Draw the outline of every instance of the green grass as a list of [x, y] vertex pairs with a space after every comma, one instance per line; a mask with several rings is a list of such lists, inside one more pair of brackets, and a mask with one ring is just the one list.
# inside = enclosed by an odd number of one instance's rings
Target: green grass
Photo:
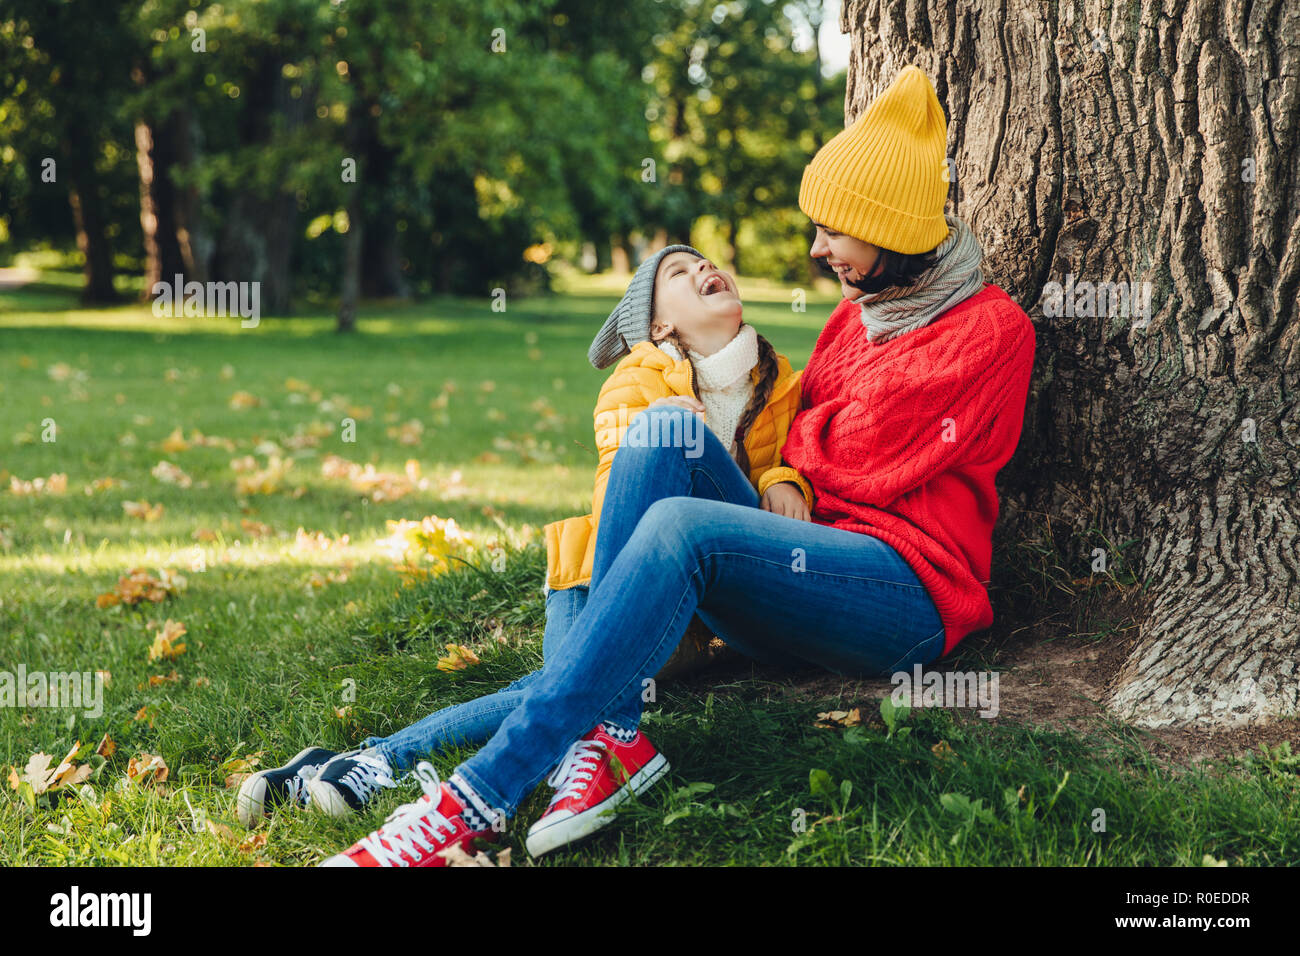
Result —
[[[364, 818], [344, 822], [284, 811], [268, 822], [265, 845], [242, 848], [227, 776], [250, 756], [272, 766], [311, 742], [342, 749], [369, 734], [388, 734], [433, 709], [499, 688], [540, 663], [544, 553], [527, 529], [588, 508], [593, 460], [590, 415], [603, 374], [586, 364], [585, 347], [621, 289], [618, 279], [568, 280], [559, 296], [512, 302], [507, 313], [492, 313], [487, 300], [442, 298], [413, 305], [370, 304], [356, 336], [335, 337], [326, 313], [240, 329], [236, 320], [158, 319], [140, 305], [88, 312], [75, 306], [76, 278], [54, 272], [40, 283], [0, 295], [0, 395], [7, 413], [0, 437], [0, 670], [111, 672], [102, 717], [48, 708], [0, 708], [0, 764], [23, 765], [35, 750], [55, 757], [110, 734], [119, 748], [85, 788], [31, 806], [5, 785], [0, 803], [0, 862], [11, 864], [313, 864], [368, 831], [416, 791], [412, 783], [384, 796]], [[1105, 865], [1287, 862], [1297, 856], [1296, 760], [1283, 752], [1181, 772], [1152, 762], [1138, 734], [1118, 725], [1089, 739], [930, 711], [912, 714], [891, 731], [875, 715], [878, 702], [845, 695], [814, 699], [788, 694], [790, 674], [732, 669], [662, 688], [643, 725], [674, 766], [668, 781], [621, 811], [619, 824], [542, 864], [1044, 864]], [[407, 587], [376, 544], [392, 518], [451, 517], [482, 539], [499, 537], [506, 547], [504, 569], [482, 554], [450, 573]], [[792, 312], [786, 288], [743, 282], [749, 320], [800, 368], [833, 300], [811, 295], [807, 313]], [[430, 487], [394, 502], [371, 502], [343, 480], [322, 477], [320, 463], [329, 453], [396, 473], [417, 458]], [[96, 608], [96, 597], [136, 566], [182, 572], [189, 587], [159, 606]], [[250, 454], [265, 465], [270, 442], [295, 461], [275, 493], [239, 496], [231, 460]], [[173, 662], [148, 662], [153, 622], [184, 621], [188, 651]], [[162, 789], [123, 783], [129, 757], [161, 754], [171, 772]], [[156, 446], [177, 427], [231, 440], [235, 450], [199, 446], [169, 454]], [[67, 494], [20, 496], [8, 492], [9, 476], [25, 479], [66, 473]], [[523, 808], [507, 837], [518, 866], [528, 861], [520, 837], [547, 802], [544, 787]], [[814, 727], [818, 711], [861, 706], [868, 722], [847, 730]], [[449, 675], [436, 667], [447, 642], [474, 648], [482, 663]], [[293, 546], [297, 527], [349, 540], [347, 547], [311, 553]], [[163, 458], [183, 468], [194, 484], [182, 489], [150, 474]], [[153, 523], [124, 515], [122, 501], [145, 499], [166, 509]], [[291, 448], [290, 437], [312, 425], [325, 434], [316, 447]], [[415, 419], [425, 426], [417, 445], [402, 444], [400, 427]], [[237, 390], [261, 399], [256, 408], [230, 409]], [[356, 443], [341, 441], [341, 419], [356, 418]], [[313, 587], [313, 576], [342, 572], [347, 579]], [[109, 476], [119, 484], [86, 495], [84, 487]], [[265, 523], [274, 533], [257, 538], [242, 521]], [[434, 758], [444, 775], [464, 753]], [[57, 441], [42, 442], [45, 419], [54, 419]], [[1097, 807], [1106, 811], [1106, 832], [1092, 830]]]

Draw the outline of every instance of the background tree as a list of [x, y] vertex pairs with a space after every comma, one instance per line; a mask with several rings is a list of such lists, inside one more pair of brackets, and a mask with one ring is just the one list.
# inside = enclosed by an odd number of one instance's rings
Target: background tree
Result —
[[[115, 65], [133, 56], [137, 42], [129, 27], [130, 5], [118, 2], [14, 0], [1, 27], [4, 91], [0, 106], [6, 139], [23, 148], [22, 169], [4, 176], [23, 194], [58, 193], [68, 205], [85, 276], [83, 300], [88, 303], [111, 303], [119, 297], [114, 285], [114, 241], [123, 231], [113, 212], [140, 208], [130, 185], [130, 122], [119, 108], [129, 86], [129, 75]], [[49, 208], [39, 203], [26, 207], [33, 211]], [[63, 232], [63, 224], [56, 222], [51, 232]], [[127, 228], [138, 236], [138, 222]], [[31, 230], [20, 225], [20, 235]]]
[[[986, 278], [1003, 286], [1031, 313], [1038, 331], [1037, 364], [1020, 451], [1000, 482], [1006, 494], [1001, 543], [1030, 532], [1044, 514], [1082, 540], [1092, 531], [1130, 547], [1107, 548], [1109, 563], [1126, 563], [1145, 581], [1149, 607], [1108, 696], [1114, 710], [1147, 726], [1194, 721], [1233, 724], [1296, 713], [1300, 629], [1297, 534], [1300, 523], [1300, 329], [1295, 308], [1300, 276], [1300, 46], [1281, 39], [1300, 35], [1300, 3], [1168, 2], [1045, 4], [1024, 0], [847, 0], [841, 26], [853, 35], [845, 114], [851, 122], [904, 64], [916, 63], [931, 76], [949, 117], [949, 153], [956, 162], [955, 207], [986, 244]], [[1151, 283], [1151, 322], [1109, 312], [1110, 295], [1097, 316], [1045, 314], [1045, 287], [1075, 281]], [[1080, 547], [1071, 557], [1076, 571], [1087, 574], [1094, 558]]]
[[[655, 91], [647, 115], [658, 123], [654, 129], [666, 160], [666, 191], [655, 224], [662, 227], [670, 241], [688, 241], [698, 217], [708, 215], [719, 223], [734, 270], [788, 279], [806, 277], [812, 267], [807, 255], [806, 219], [797, 210], [797, 195], [804, 165], [824, 140], [837, 131], [841, 108], [838, 93], [841, 81], [823, 78], [815, 38], [821, 20], [819, 3], [784, 4], [750, 0], [715, 3], [686, 0], [665, 32], [654, 37], [655, 55], [647, 73]], [[795, 49], [798, 25], [810, 38], [804, 48]]]
[[[471, 4], [423, 0], [116, 0], [13, 0], [0, 15], [0, 262], [37, 246], [82, 250], [88, 298], [111, 297], [115, 269], [148, 298], [160, 278], [259, 282], [263, 315], [288, 314], [303, 296], [339, 296], [340, 327], [350, 328], [362, 298], [451, 293], [485, 296], [498, 287], [526, 293], [547, 287], [551, 260], [579, 260], [592, 247], [597, 270], [610, 266], [616, 246], [631, 265], [652, 241], [692, 239], [731, 255], [750, 274], [791, 279], [807, 274], [805, 223], [794, 204], [806, 157], [836, 128], [842, 78], [822, 78], [814, 39], [822, 0], [664, 0], [492, 0]], [[40, 160], [53, 154], [61, 165], [58, 186], [40, 183]], [[344, 162], [355, 164], [355, 182], [344, 175]]]

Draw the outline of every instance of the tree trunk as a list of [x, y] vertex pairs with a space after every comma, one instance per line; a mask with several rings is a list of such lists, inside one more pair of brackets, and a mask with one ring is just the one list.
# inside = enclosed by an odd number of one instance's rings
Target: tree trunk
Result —
[[120, 298], [115, 289], [112, 250], [107, 233], [107, 224], [99, 194], [99, 186], [90, 157], [94, 155], [95, 141], [76, 127], [69, 129], [67, 145], [61, 163], [68, 172], [69, 200], [74, 219], [78, 247], [83, 257], [83, 272], [85, 283], [81, 298], [85, 304], [106, 304], [116, 302]]
[[[177, 240], [186, 269], [186, 273], [201, 283], [209, 281], [214, 242], [208, 231], [202, 212], [202, 201], [197, 185], [178, 186], [173, 184], [174, 212]], [[187, 106], [180, 106], [172, 115], [170, 122], [174, 130], [174, 157], [176, 168], [184, 170], [194, 169], [199, 153], [199, 125], [192, 110]]]
[[611, 243], [611, 268], [617, 274], [623, 275], [630, 274], [638, 264], [635, 248], [626, 234], [615, 236]]
[[594, 273], [602, 273], [610, 270], [613, 264], [612, 251], [612, 245], [610, 237], [604, 235], [596, 234], [589, 239], [592, 243], [595, 253], [595, 264]]
[[[349, 119], [356, 124], [350, 149], [364, 171], [364, 180], [350, 186], [354, 190], [364, 189], [369, 201], [358, 207], [363, 217], [362, 294], [379, 298], [410, 299], [411, 291], [401, 265], [401, 242], [397, 224], [398, 214], [394, 205], [396, 152], [382, 142], [375, 118], [369, 111], [370, 101], [366, 101]], [[360, 71], [354, 67], [354, 82], [359, 82], [355, 77]]]
[[738, 225], [734, 216], [728, 220], [728, 237], [731, 271], [734, 275], [741, 275], [741, 268], [740, 253], [738, 243]]
[[146, 259], [142, 298], [151, 301], [154, 284], [163, 279], [171, 283], [175, 275], [182, 274], [189, 280], [196, 280], [183, 253], [178, 233], [176, 191], [170, 179], [169, 172], [175, 160], [173, 145], [174, 130], [170, 121], [155, 125], [141, 119], [136, 121], [135, 136], [140, 185], [140, 215]]
[[366, 295], [381, 298], [410, 299], [411, 291], [401, 266], [401, 240], [390, 208], [381, 215], [373, 217], [363, 216], [364, 244], [362, 260], [362, 290]]
[[352, 332], [355, 328], [362, 283], [362, 263], [364, 243], [364, 231], [359, 193], [354, 193], [348, 207], [349, 215], [349, 229], [344, 238], [344, 259], [340, 301], [337, 317], [336, 331], [340, 333]]
[[[1295, 301], [1300, 284], [1299, 45], [1281, 38], [1300, 36], [1300, 0], [1131, 0], [1094, 0], [1080, 6], [1024, 0], [846, 0], [840, 27], [853, 35], [845, 114], [851, 122], [904, 65], [914, 62], [929, 74], [949, 116], [949, 155], [957, 162], [952, 206], [985, 244], [985, 278], [1002, 286], [1031, 314], [1038, 333], [1036, 365], [1019, 452], [1001, 476], [1003, 539], [1041, 513], [1081, 532], [1101, 528], [1113, 542], [1131, 540], [1150, 606], [1107, 701], [1118, 715], [1148, 727], [1177, 724], [1244, 725], [1296, 713], [1300, 640], [1300, 492], [1300, 332]], [[1094, 318], [1055, 313], [1048, 284], [1149, 282], [1149, 323], [1109, 298]], [[1086, 574], [1091, 555], [1069, 555]]]
[[[222, 281], [259, 281], [262, 314], [283, 315], [291, 311], [293, 286], [292, 255], [296, 244], [300, 216], [295, 195], [287, 190], [255, 184], [232, 186], [230, 194], [217, 203], [225, 211], [225, 223], [213, 256], [212, 277]], [[291, 95], [292, 82], [281, 75], [281, 59], [266, 54], [261, 65], [258, 82], [250, 84], [247, 104], [240, 116], [239, 144], [263, 148], [268, 157], [275, 158], [280, 140], [289, 138], [308, 121], [315, 91], [308, 85], [297, 99]]]

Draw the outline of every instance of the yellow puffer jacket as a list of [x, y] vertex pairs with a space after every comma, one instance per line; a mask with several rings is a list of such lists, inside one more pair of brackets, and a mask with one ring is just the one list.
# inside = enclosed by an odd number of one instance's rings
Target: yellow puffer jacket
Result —
[[[685, 358], [677, 362], [650, 342], [641, 342], [622, 359], [601, 388], [594, 415], [596, 443], [599, 457], [593, 494], [593, 513], [547, 524], [544, 529], [547, 548], [547, 585], [558, 590], [591, 583], [597, 525], [611, 465], [631, 420], [657, 399], [675, 395], [693, 396], [692, 368]], [[810, 509], [814, 506], [811, 486], [796, 470], [784, 465], [779, 454], [800, 404], [800, 372], [794, 372], [785, 356], [778, 354], [778, 377], [766, 407], [759, 413], [743, 442], [750, 460], [750, 480], [761, 496], [772, 485], [787, 480], [798, 484]], [[759, 375], [757, 366], [751, 375], [756, 383]]]

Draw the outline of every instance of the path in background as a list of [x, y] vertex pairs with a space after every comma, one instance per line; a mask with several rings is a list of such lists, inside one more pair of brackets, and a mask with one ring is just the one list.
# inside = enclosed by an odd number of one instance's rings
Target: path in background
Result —
[[37, 270], [25, 267], [0, 268], [0, 292], [18, 288], [35, 280], [38, 276]]

